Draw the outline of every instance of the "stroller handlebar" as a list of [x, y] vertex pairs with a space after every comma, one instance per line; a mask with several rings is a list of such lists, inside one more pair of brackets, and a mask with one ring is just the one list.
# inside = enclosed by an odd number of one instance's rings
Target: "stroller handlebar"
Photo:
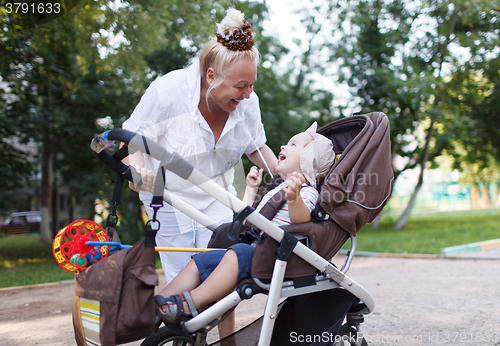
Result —
[[136, 170], [125, 164], [118, 158], [105, 150], [114, 146], [114, 140], [120, 141], [127, 145], [128, 149], [128, 154], [132, 154], [138, 151], [145, 153], [159, 160], [160, 162], [160, 169], [163, 167], [185, 179], [189, 177], [194, 167], [177, 153], [170, 153], [160, 145], [146, 137], [124, 129], [114, 129], [95, 136], [90, 145], [93, 155], [117, 173], [122, 174], [124, 178], [140, 186], [142, 185], [141, 176]]

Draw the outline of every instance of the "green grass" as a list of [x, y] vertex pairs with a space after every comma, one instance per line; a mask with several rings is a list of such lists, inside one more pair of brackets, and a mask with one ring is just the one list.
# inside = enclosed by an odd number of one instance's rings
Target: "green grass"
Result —
[[[381, 228], [375, 231], [368, 225], [357, 234], [357, 250], [388, 253], [403, 253], [438, 254], [442, 248], [487, 240], [500, 238], [500, 209], [489, 209], [491, 210], [421, 213], [416, 210], [403, 230], [394, 230], [390, 228], [395, 218], [385, 217], [382, 222]], [[54, 259], [51, 245], [38, 245], [39, 234], [30, 234], [22, 236], [0, 236], [0, 288], [62, 281], [74, 278], [74, 274], [67, 272], [58, 265]], [[158, 259], [156, 268], [161, 268]]]
[[30, 234], [19, 236], [0, 236], [0, 287], [8, 287], [66, 280], [74, 278], [74, 274], [68, 272], [64, 270], [56, 263], [52, 253], [52, 245], [38, 245], [39, 234]]
[[[65, 270], [58, 265], [53, 256], [52, 245], [41, 245], [38, 243], [39, 239], [39, 234], [27, 234], [29, 235], [11, 236], [0, 235], [0, 288], [55, 282], [74, 279], [74, 274]], [[157, 268], [161, 268], [158, 259], [157, 261]]]
[[371, 225], [366, 225], [357, 235], [357, 250], [390, 253], [440, 254], [441, 248], [500, 238], [500, 210], [494, 209], [489, 210], [423, 213], [414, 213], [402, 231], [390, 228], [396, 219], [383, 219], [381, 226], [378, 230], [372, 230]]

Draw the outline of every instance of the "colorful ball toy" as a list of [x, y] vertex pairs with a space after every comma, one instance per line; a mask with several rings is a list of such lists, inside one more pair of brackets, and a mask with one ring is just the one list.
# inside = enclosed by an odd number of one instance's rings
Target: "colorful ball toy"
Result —
[[85, 245], [87, 242], [92, 241], [106, 242], [109, 240], [107, 235], [103, 228], [95, 222], [87, 220], [78, 220], [61, 229], [56, 236], [53, 243], [53, 251], [54, 257], [59, 265], [64, 269], [70, 272], [77, 273], [85, 269], [92, 264], [98, 262], [107, 257], [109, 251], [108, 246]]

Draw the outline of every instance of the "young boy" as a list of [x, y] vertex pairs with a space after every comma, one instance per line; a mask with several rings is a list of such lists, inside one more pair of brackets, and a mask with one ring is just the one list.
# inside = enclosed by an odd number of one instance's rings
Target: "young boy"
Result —
[[[155, 299], [158, 311], [165, 322], [172, 323], [183, 321], [197, 315], [200, 308], [223, 297], [231, 292], [239, 281], [250, 276], [252, 259], [254, 247], [248, 244], [238, 243], [225, 250], [215, 250], [195, 255], [184, 269], [167, 285]], [[309, 129], [292, 137], [286, 146], [282, 146], [275, 169], [284, 182], [264, 196], [256, 210], [259, 211], [266, 202], [281, 189], [285, 191], [287, 201], [281, 209], [271, 221], [279, 225], [308, 222], [311, 218], [311, 212], [317, 203], [318, 195], [316, 188], [317, 181], [324, 177], [333, 163], [335, 156], [332, 143], [328, 138], [316, 133], [317, 123], [315, 122]], [[262, 170], [252, 167], [246, 179], [247, 186], [243, 200], [248, 204], [252, 204], [262, 179]]]

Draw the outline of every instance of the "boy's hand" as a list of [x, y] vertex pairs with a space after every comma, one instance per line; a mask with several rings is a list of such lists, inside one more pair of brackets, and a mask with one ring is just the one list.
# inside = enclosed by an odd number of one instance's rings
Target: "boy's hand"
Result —
[[258, 188], [260, 185], [262, 181], [263, 172], [263, 168], [259, 170], [256, 166], [253, 166], [247, 175], [246, 180], [247, 187], [254, 188]]
[[292, 201], [296, 201], [301, 198], [300, 193], [301, 188], [303, 183], [306, 183], [306, 180], [304, 176], [300, 173], [294, 172], [293, 174], [288, 177], [285, 181], [285, 185], [287, 185], [282, 189], [285, 191], [287, 200], [288, 202]]

